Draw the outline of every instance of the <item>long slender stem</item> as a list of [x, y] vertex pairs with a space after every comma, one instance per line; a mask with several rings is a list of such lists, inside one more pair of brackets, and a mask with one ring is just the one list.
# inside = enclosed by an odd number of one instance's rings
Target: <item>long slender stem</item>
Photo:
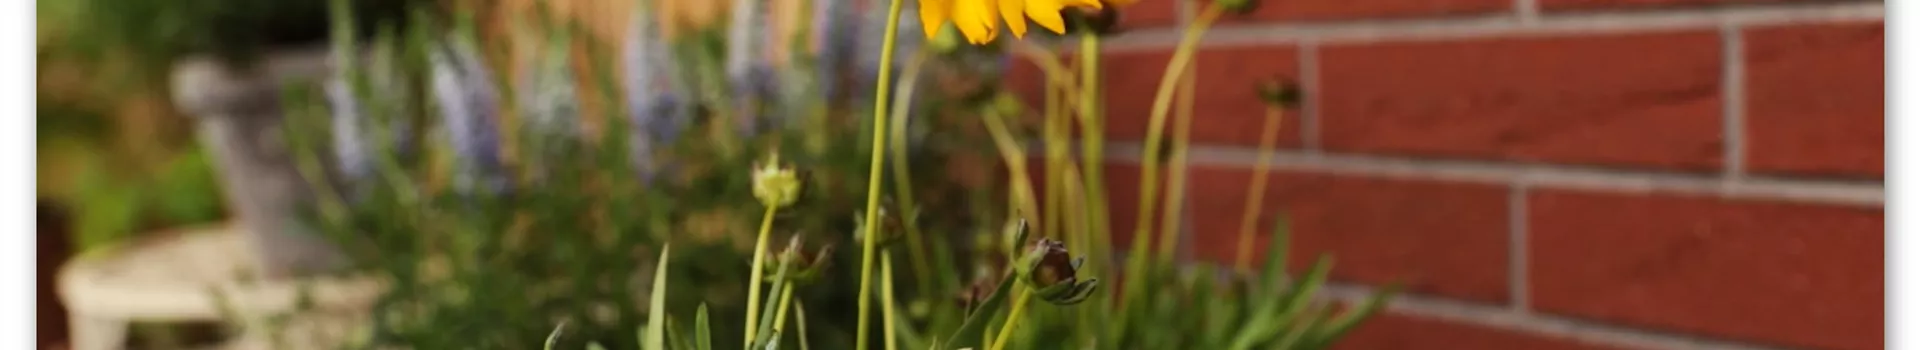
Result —
[[1084, 272], [1098, 276], [1100, 267], [1111, 262], [1111, 251], [1108, 215], [1109, 211], [1104, 182], [1104, 116], [1100, 110], [1101, 92], [1099, 84], [1099, 38], [1096, 33], [1081, 34], [1080, 63], [1079, 99], [1078, 114], [1080, 124], [1081, 152], [1081, 168], [1084, 173], [1084, 181], [1090, 233], [1095, 247], [1090, 253], [1097, 263], [1088, 266]]
[[754, 253], [750, 269], [749, 290], [744, 344], [751, 345], [756, 335], [762, 285], [764, 275], [763, 271], [768, 247], [771, 227], [778, 207], [768, 207], [763, 218], [754, 249]]
[[1173, 142], [1169, 161], [1167, 198], [1162, 202], [1163, 206], [1160, 231], [1158, 259], [1160, 264], [1169, 265], [1173, 263], [1178, 245], [1177, 237], [1182, 221], [1188, 158], [1188, 149], [1190, 145], [1196, 77], [1193, 70], [1197, 63], [1189, 62], [1181, 79], [1176, 100]]
[[809, 350], [809, 342], [807, 335], [807, 315], [804, 306], [804, 301], [796, 300], [794, 305], [796, 314], [797, 332], [800, 350]]
[[1012, 305], [1012, 309], [1005, 320], [1001, 329], [997, 334], [989, 349], [992, 350], [1000, 350], [1004, 349], [1008, 341], [1016, 328], [1016, 326], [1023, 317], [1033, 293], [1024, 286], [1017, 286], [1017, 295]]
[[896, 311], [895, 311], [892, 255], [883, 253], [881, 257], [881, 294], [883, 331], [885, 342], [883, 348], [887, 350], [895, 350], [899, 341], [895, 326]]
[[1280, 108], [1268, 108], [1263, 125], [1258, 157], [1253, 172], [1240, 225], [1234, 266], [1241, 271], [1250, 271], [1252, 267], [1252, 241], [1265, 195], [1272, 154], [1275, 148], [1284, 111]]
[[882, 48], [873, 109], [873, 129], [867, 201], [863, 221], [863, 237], [869, 237], [863, 244], [861, 275], [862, 279], [859, 290], [856, 341], [856, 350], [867, 350], [871, 317], [871, 280], [877, 243], [877, 218], [881, 187], [881, 179], [884, 160], [885, 133], [888, 129], [886, 115], [890, 89], [891, 69], [903, 0], [891, 0]]
[[982, 117], [1009, 170], [1013, 194], [1013, 200], [1022, 217], [1029, 221], [1036, 221], [1034, 215], [1038, 215], [1038, 209], [1031, 186], [1029, 174], [1023, 152], [1021, 147], [1012, 135], [1000, 113], [992, 111], [984, 112]]
[[[1066, 137], [1060, 119], [1064, 117], [1061, 107], [1062, 91], [1057, 84], [1052, 83], [1053, 79], [1048, 79], [1044, 92], [1045, 97], [1043, 128], [1046, 165], [1043, 170], [1045, 188], [1043, 210], [1045, 217], [1042, 221], [1043, 227], [1043, 237], [1061, 237], [1062, 224], [1060, 220], [1063, 213], [1060, 212], [1062, 187], [1057, 185], [1062, 174], [1060, 165], [1066, 159]], [[1077, 246], [1084, 243], [1076, 240], [1068, 243]]]
[[1151, 237], [1149, 233], [1153, 228], [1151, 222], [1153, 204], [1158, 193], [1158, 167], [1161, 155], [1159, 145], [1163, 136], [1169, 107], [1173, 96], [1176, 81], [1184, 72], [1193, 55], [1198, 42], [1208, 26], [1222, 14], [1221, 8], [1210, 3], [1185, 31], [1185, 35], [1177, 48], [1164, 73], [1153, 103], [1141, 166], [1137, 222], [1134, 228], [1134, 240], [1126, 273], [1124, 301], [1120, 305], [1120, 322], [1115, 323], [1115, 327], [1125, 327], [1128, 320], [1128, 310], [1150, 282], [1146, 277], [1150, 266], [1148, 256]]
[[769, 339], [768, 343], [778, 343], [780, 335], [784, 334], [783, 330], [787, 320], [787, 313], [793, 301], [792, 295], [794, 286], [791, 282], [782, 288], [778, 303], [774, 326], [770, 335], [773, 339]]
[[895, 189], [902, 215], [906, 215], [905, 228], [911, 266], [921, 290], [926, 291], [936, 290], [935, 272], [928, 261], [930, 255], [918, 225], [914, 224], [918, 216], [917, 203], [913, 196], [910, 167], [908, 162], [907, 123], [918, 78], [923, 69], [927, 55], [917, 53], [909, 61], [900, 80], [898, 95], [891, 111], [893, 123], [890, 132], [891, 150]]

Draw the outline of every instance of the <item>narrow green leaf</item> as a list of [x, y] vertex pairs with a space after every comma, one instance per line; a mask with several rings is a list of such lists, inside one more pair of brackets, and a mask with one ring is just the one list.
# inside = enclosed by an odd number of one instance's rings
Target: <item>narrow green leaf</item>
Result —
[[1371, 296], [1357, 307], [1346, 312], [1315, 330], [1310, 337], [1307, 349], [1316, 349], [1328, 346], [1343, 336], [1354, 327], [1384, 308], [1389, 300], [1398, 294], [1400, 286], [1396, 284], [1387, 287]]
[[682, 328], [678, 319], [670, 315], [667, 319], [669, 331], [667, 335], [672, 349], [694, 349], [693, 339], [689, 339], [691, 335]]
[[546, 339], [543, 349], [548, 350], [553, 350], [553, 349], [566, 326], [566, 322], [562, 322], [552, 331]]
[[1282, 336], [1272, 348], [1275, 349], [1292, 350], [1301, 348], [1302, 341], [1311, 331], [1325, 321], [1332, 308], [1322, 305], [1312, 306], [1305, 323], [1299, 323], [1291, 325], [1286, 334]]
[[643, 343], [647, 350], [665, 350], [665, 340], [666, 294], [669, 287], [667, 281], [671, 244], [663, 245], [654, 277], [650, 299], [648, 321], [645, 336]]
[[708, 309], [707, 304], [703, 303], [697, 308], [695, 330], [695, 350], [712, 350], [711, 339], [711, 335], [709, 323]]
[[1262, 295], [1271, 295], [1279, 291], [1287, 282], [1286, 262], [1289, 257], [1291, 236], [1290, 221], [1284, 212], [1275, 214], [1275, 222], [1271, 229], [1269, 246], [1266, 259], [1262, 269], [1260, 283]]
[[596, 342], [592, 342], [587, 345], [586, 350], [606, 350], [605, 347]]
[[1331, 256], [1323, 254], [1314, 265], [1301, 284], [1289, 289], [1283, 298], [1277, 313], [1270, 310], [1263, 310], [1258, 314], [1252, 315], [1255, 319], [1239, 334], [1228, 348], [1234, 350], [1247, 349], [1276, 335], [1281, 330], [1286, 328], [1299, 313], [1303, 312], [1306, 307], [1323, 283], [1333, 264]]
[[[781, 259], [768, 294], [770, 297], [768, 302], [762, 304], [761, 316], [759, 320], [760, 324], [755, 326], [758, 330], [756, 338], [751, 340], [749, 345], [753, 348], [759, 348], [778, 339], [777, 335], [773, 334], [773, 330], [780, 297], [782, 289], [786, 287], [788, 278], [789, 262]], [[756, 310], [748, 310], [753, 313]]]
[[977, 311], [968, 316], [960, 328], [956, 331], [942, 349], [958, 349], [982, 346], [984, 336], [988, 323], [998, 315], [1000, 310], [1007, 301], [1007, 295], [1018, 281], [1010, 267], [998, 287], [983, 301]]

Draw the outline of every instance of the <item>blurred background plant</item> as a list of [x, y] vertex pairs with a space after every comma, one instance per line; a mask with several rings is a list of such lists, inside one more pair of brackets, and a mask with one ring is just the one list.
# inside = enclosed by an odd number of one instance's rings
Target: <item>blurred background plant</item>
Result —
[[[359, 266], [348, 273], [368, 273], [388, 282], [391, 289], [376, 307], [367, 341], [376, 346], [401, 344], [418, 348], [510, 348], [539, 343], [559, 321], [570, 324], [563, 343], [633, 347], [632, 331], [641, 325], [649, 259], [662, 244], [674, 244], [674, 310], [690, 311], [697, 301], [709, 301], [717, 322], [741, 322], [748, 264], [761, 207], [751, 194], [750, 169], [777, 151], [782, 162], [802, 169], [803, 189], [797, 203], [777, 216], [776, 239], [805, 234], [810, 242], [848, 246], [864, 192], [867, 146], [843, 138], [870, 129], [860, 91], [872, 91], [872, 71], [889, 64], [859, 58], [877, 48], [874, 7], [821, 8], [823, 18], [846, 19], [797, 22], [785, 31], [767, 24], [767, 1], [748, 1], [729, 8], [730, 20], [667, 35], [649, 6], [639, 6], [631, 29], [614, 38], [595, 37], [590, 28], [541, 7], [500, 18], [509, 30], [494, 32], [480, 28], [481, 16], [463, 11], [451, 16], [419, 15], [409, 26], [380, 26], [371, 40], [336, 40], [336, 52], [367, 51], [367, 57], [335, 56], [342, 73], [289, 95], [289, 139], [296, 143], [304, 169], [316, 185], [334, 187], [312, 212]], [[949, 214], [922, 221], [927, 228], [956, 233], [974, 229], [968, 206], [991, 203], [1000, 195], [994, 177], [969, 175], [989, 168], [989, 143], [977, 133], [930, 131], [938, 125], [958, 124], [966, 114], [938, 113], [942, 105], [930, 102], [920, 110], [935, 117], [916, 128], [911, 148], [925, 208]], [[814, 287], [795, 291], [814, 307], [816, 345], [834, 349], [850, 338], [851, 302], [855, 294], [844, 280], [857, 262], [835, 261]], [[978, 64], [956, 65], [934, 75], [980, 87], [996, 85], [999, 59]], [[951, 91], [921, 97], [929, 101], [976, 96], [979, 91]]]
[[[901, 237], [880, 254], [907, 261], [908, 286], [892, 286], [893, 272], [881, 276], [886, 344], [923, 348], [991, 339], [995, 316], [1025, 320], [1024, 327], [999, 329], [1015, 348], [1319, 348], [1376, 310], [1389, 292], [1338, 316], [1314, 296], [1329, 266], [1325, 259], [1303, 278], [1293, 279], [1279, 267], [1185, 268], [1169, 254], [1133, 253], [1129, 269], [1090, 267], [1088, 277], [1144, 282], [1075, 297], [1043, 297], [1066, 304], [1088, 296], [1094, 306], [998, 316], [1028, 303], [1007, 275], [1020, 243], [1005, 235], [1005, 222], [1048, 222], [1038, 236], [1065, 241], [1103, 262], [1115, 262], [1103, 223], [1105, 201], [1073, 170], [1103, 161], [1105, 156], [1051, 160], [1044, 212], [1027, 180], [1024, 143], [1044, 121], [1050, 155], [1064, 149], [1066, 116], [1098, 124], [1101, 112], [1083, 108], [1099, 97], [1089, 74], [1055, 69], [1048, 76], [1065, 98], [1049, 100], [1043, 120], [1000, 90], [999, 74], [1021, 47], [1035, 61], [1049, 60], [1051, 48], [1001, 40], [980, 46], [961, 45], [952, 29], [939, 36], [900, 35], [900, 57], [875, 59], [887, 19], [880, 4], [816, 0], [811, 20], [769, 21], [766, 1], [735, 2], [724, 22], [665, 35], [650, 2], [640, 2], [630, 28], [614, 41], [543, 6], [504, 19], [510, 30], [491, 34], [477, 28], [473, 14], [416, 17], [408, 27], [382, 27], [371, 42], [337, 33], [335, 52], [371, 51], [368, 57], [336, 56], [340, 74], [291, 95], [290, 132], [312, 184], [332, 187], [314, 208], [315, 217], [366, 271], [394, 283], [375, 311], [367, 344], [441, 348], [514, 348], [547, 340], [559, 347], [637, 348], [633, 331], [664, 312], [685, 315], [703, 308], [712, 338], [734, 339], [746, 314], [784, 315], [786, 302], [739, 303], [746, 291], [765, 288], [742, 278], [753, 255], [756, 219], [765, 211], [748, 180], [757, 164], [790, 166], [801, 173], [800, 199], [767, 221], [779, 242], [796, 235], [830, 246], [860, 246], [852, 237], [867, 194], [870, 145], [843, 135], [886, 135], [894, 164], [880, 179], [888, 190], [877, 234]], [[832, 254], [820, 281], [794, 291], [805, 307], [801, 345], [851, 349], [855, 278], [863, 261]], [[895, 110], [864, 109], [864, 94], [889, 87], [868, 72], [900, 70]], [[1097, 40], [1100, 33], [1085, 29], [1047, 41]], [[644, 307], [642, 296], [666, 294], [665, 311]], [[900, 127], [880, 129], [868, 115], [889, 116]], [[667, 243], [679, 253], [647, 266]], [[663, 284], [649, 283], [651, 266], [664, 270]], [[693, 325], [660, 325], [680, 335]], [[717, 341], [723, 350], [753, 342]], [[1097, 62], [1076, 62], [1076, 66], [1097, 73]], [[1178, 226], [1143, 226], [1155, 234]], [[1166, 328], [1165, 320], [1189, 320]], [[1169, 71], [1186, 66], [1175, 58]]]

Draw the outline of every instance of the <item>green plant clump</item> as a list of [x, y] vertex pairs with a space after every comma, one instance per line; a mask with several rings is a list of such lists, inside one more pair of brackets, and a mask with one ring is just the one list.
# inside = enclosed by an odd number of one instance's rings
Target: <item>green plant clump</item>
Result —
[[[819, 33], [818, 55], [766, 62], [763, 0], [737, 3], [727, 28], [702, 28], [682, 37], [659, 37], [646, 1], [623, 55], [624, 74], [591, 74], [581, 90], [570, 50], [584, 40], [592, 73], [614, 72], [609, 46], [576, 38], [580, 26], [536, 20], [518, 26], [516, 70], [490, 70], [469, 16], [418, 16], [406, 30], [382, 30], [370, 44], [357, 43], [345, 5], [336, 5], [336, 51], [372, 50], [366, 60], [343, 59], [341, 76], [291, 95], [290, 132], [309, 182], [324, 189], [313, 218], [351, 252], [361, 268], [392, 283], [370, 321], [366, 347], [470, 348], [705, 349], [868, 349], [870, 343], [886, 349], [1321, 349], [1383, 307], [1393, 288], [1344, 309], [1316, 297], [1332, 266], [1324, 255], [1302, 276], [1287, 273], [1288, 234], [1283, 220], [1272, 227], [1264, 265], [1254, 266], [1252, 249], [1239, 250], [1231, 267], [1175, 260], [1184, 194], [1176, 186], [1159, 199], [1160, 164], [1185, 164], [1194, 107], [1193, 54], [1204, 31], [1221, 16], [1253, 5], [1247, 0], [1209, 2], [1186, 30], [1154, 97], [1138, 208], [1132, 251], [1121, 256], [1112, 245], [1102, 135], [1071, 130], [1104, 130], [1098, 55], [1077, 55], [1069, 66], [1041, 40], [970, 40], [984, 45], [962, 45], [954, 27], [938, 26], [928, 46], [900, 35], [904, 0], [867, 10], [866, 21], [840, 20], [836, 0], [812, 0], [816, 15], [798, 38]], [[1036, 111], [1000, 87], [1001, 64], [1016, 57], [1042, 67], [1044, 104]], [[1072, 29], [1052, 42], [1079, 44], [1080, 52], [1098, 52], [1109, 8], [1097, 13], [1069, 12]], [[1270, 130], [1299, 93], [1277, 83], [1260, 87]], [[849, 47], [878, 46], [878, 50], [836, 51], [850, 21], [875, 34]], [[1250, 247], [1262, 208], [1254, 190], [1239, 235]], [[1026, 141], [1039, 138], [1045, 165], [1032, 170]], [[971, 158], [1000, 159], [998, 166], [944, 167]], [[1185, 166], [1166, 169], [1169, 182], [1183, 183]], [[949, 175], [981, 169], [991, 181]], [[1266, 168], [1261, 164], [1250, 187], [1264, 188]], [[611, 101], [590, 112], [582, 100]], [[1271, 152], [1274, 131], [1268, 130], [1262, 152]]]

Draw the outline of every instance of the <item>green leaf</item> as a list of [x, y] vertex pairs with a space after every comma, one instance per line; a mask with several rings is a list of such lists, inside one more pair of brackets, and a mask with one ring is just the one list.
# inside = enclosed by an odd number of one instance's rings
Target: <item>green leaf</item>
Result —
[[1252, 316], [1256, 319], [1250, 322], [1234, 340], [1228, 348], [1233, 350], [1246, 349], [1265, 341], [1287, 327], [1299, 313], [1303, 312], [1311, 299], [1323, 283], [1332, 266], [1332, 257], [1323, 254], [1304, 279], [1302, 284], [1288, 290], [1285, 297], [1279, 298], [1284, 302], [1277, 304], [1269, 304], [1268, 308], [1279, 306], [1280, 310], [1262, 310]]
[[668, 289], [667, 279], [671, 244], [665, 244], [662, 249], [654, 277], [650, 299], [648, 321], [645, 336], [643, 343], [646, 350], [665, 350], [665, 317], [667, 313], [665, 302]]
[[1009, 266], [1009, 271], [1003, 274], [1004, 277], [999, 285], [981, 304], [977, 311], [971, 313], [942, 349], [955, 349], [979, 347], [984, 336], [988, 323], [997, 315], [1000, 308], [1007, 303], [1007, 294], [1018, 281]]
[[566, 326], [566, 322], [563, 322], [557, 326], [556, 326], [546, 339], [543, 349], [548, 350], [553, 350], [560, 336], [563, 332]]
[[703, 303], [697, 308], [695, 330], [695, 350], [712, 350], [711, 339], [711, 335], [709, 323], [708, 308], [706, 303]]
[[[787, 287], [790, 262], [781, 258], [769, 292], [770, 300], [762, 305], [763, 309], [758, 311], [762, 312], [762, 316], [758, 319], [760, 323], [757, 327], [756, 338], [749, 343], [754, 348], [760, 348], [770, 343], [777, 342], [778, 335], [773, 333], [773, 327], [776, 320], [775, 315], [777, 311], [782, 289]], [[757, 310], [748, 310], [752, 312]]]
[[1261, 272], [1261, 295], [1270, 295], [1279, 291], [1287, 281], [1286, 264], [1289, 257], [1291, 236], [1290, 227], [1290, 221], [1284, 212], [1275, 213], [1275, 222], [1271, 229], [1269, 247], [1266, 260]]
[[606, 350], [605, 347], [596, 342], [591, 342], [586, 346], [587, 350]]
[[1316, 349], [1328, 346], [1334, 341], [1344, 336], [1350, 330], [1382, 309], [1390, 299], [1398, 294], [1400, 286], [1396, 284], [1387, 287], [1383, 290], [1372, 295], [1359, 306], [1344, 313], [1335, 319], [1322, 325], [1311, 334], [1307, 349]]
[[1332, 308], [1321, 305], [1317, 305], [1312, 308], [1306, 319], [1306, 323], [1293, 324], [1284, 336], [1278, 340], [1278, 343], [1271, 348], [1291, 350], [1294, 349], [1299, 349], [1302, 340], [1312, 330], [1318, 326], [1327, 319], [1327, 315], [1331, 312]]

